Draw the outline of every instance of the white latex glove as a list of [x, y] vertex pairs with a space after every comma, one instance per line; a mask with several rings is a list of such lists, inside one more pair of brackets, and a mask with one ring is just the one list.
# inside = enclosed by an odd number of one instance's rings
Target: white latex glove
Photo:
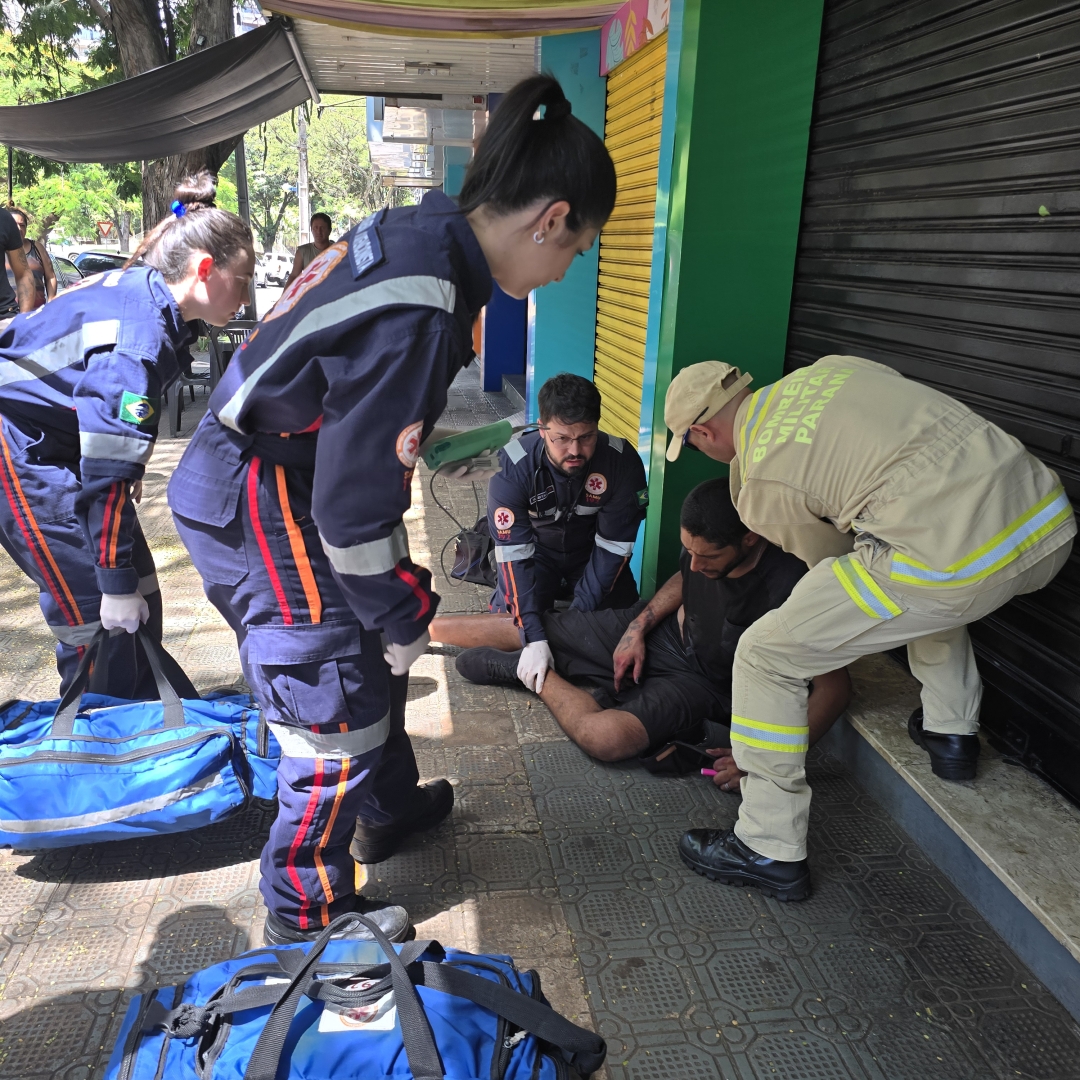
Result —
[[440, 475], [450, 479], [466, 481], [486, 481], [500, 472], [500, 467], [497, 452], [464, 459], [445, 465]]
[[149, 610], [146, 600], [137, 592], [130, 594], [103, 594], [100, 604], [100, 619], [102, 627], [107, 630], [121, 628], [130, 634], [134, 634], [141, 624], [149, 618]]
[[528, 689], [538, 694], [542, 691], [547, 670], [554, 666], [552, 652], [547, 641], [537, 641], [527, 644], [522, 650], [517, 669], [516, 675]]
[[426, 627], [419, 637], [407, 645], [403, 645], [387, 642], [384, 651], [384, 658], [390, 666], [392, 674], [397, 676], [406, 675], [412, 665], [419, 656], [425, 652], [431, 639], [429, 631]]

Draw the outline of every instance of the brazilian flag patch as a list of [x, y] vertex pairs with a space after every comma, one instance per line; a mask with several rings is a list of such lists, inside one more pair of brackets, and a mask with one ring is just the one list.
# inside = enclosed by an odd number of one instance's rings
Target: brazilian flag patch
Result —
[[646, 508], [649, 504], [649, 493], [647, 487], [636, 492], [636, 498], [639, 508]]
[[149, 422], [157, 413], [157, 402], [145, 396], [136, 394], [125, 390], [121, 400], [119, 415], [119, 419], [132, 424], [139, 425]]

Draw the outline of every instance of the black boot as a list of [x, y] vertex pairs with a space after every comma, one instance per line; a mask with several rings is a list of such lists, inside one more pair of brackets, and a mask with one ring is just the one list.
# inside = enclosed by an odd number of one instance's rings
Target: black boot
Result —
[[411, 813], [406, 817], [382, 826], [370, 826], [357, 819], [350, 853], [355, 861], [365, 864], [384, 862], [393, 855], [408, 836], [413, 833], [433, 829], [444, 820], [451, 811], [454, 803], [454, 790], [446, 779], [437, 779], [417, 787], [415, 801]]
[[978, 736], [974, 734], [957, 735], [923, 731], [923, 708], [915, 709], [909, 720], [908, 727], [910, 738], [929, 753], [933, 773], [939, 777], [954, 781], [973, 780], [976, 775], [976, 764], [981, 748]]
[[476, 684], [521, 688], [522, 684], [517, 676], [517, 668], [522, 650], [508, 652], [488, 647], [475, 647], [462, 652], [456, 659], [456, 669], [465, 679]]
[[679, 852], [685, 864], [697, 873], [724, 884], [747, 885], [759, 888], [766, 895], [782, 901], [796, 901], [806, 899], [810, 893], [810, 875], [807, 861], [787, 862], [770, 859], [755, 852], [742, 842], [733, 831], [694, 829], [684, 834], [679, 843]]
[[[392, 942], [404, 941], [412, 930], [408, 913], [404, 908], [387, 903], [354, 896], [354, 911], [373, 920]], [[315, 940], [324, 929], [321, 925], [303, 929], [268, 912], [263, 932], [265, 945], [281, 945]], [[367, 928], [360, 926], [341, 935], [368, 941], [375, 940]], [[345, 914], [342, 910], [338, 915]]]

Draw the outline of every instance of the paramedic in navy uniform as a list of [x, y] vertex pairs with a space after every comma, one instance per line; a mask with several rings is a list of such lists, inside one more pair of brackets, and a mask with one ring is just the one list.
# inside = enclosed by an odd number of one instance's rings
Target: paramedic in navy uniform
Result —
[[[556, 599], [569, 599], [571, 610], [627, 609], [638, 601], [638, 591], [628, 564], [649, 499], [644, 466], [635, 448], [623, 439], [598, 431], [602, 401], [598, 388], [584, 377], [563, 372], [545, 381], [538, 394], [539, 430], [510, 441], [499, 453], [501, 471], [491, 478], [488, 490], [488, 527], [495, 544], [498, 577], [490, 611], [511, 614], [522, 644], [516, 675], [531, 690], [540, 693], [547, 670], [555, 666], [541, 616], [554, 609]], [[441, 642], [467, 647], [488, 644], [489, 622], [468, 616], [442, 621]]]
[[107, 692], [123, 697], [157, 697], [154, 681], [132, 637], [142, 622], [157, 641], [161, 636], [161, 600], [151, 555], [135, 513], [145, 467], [154, 449], [163, 392], [178, 376], [192, 335], [186, 323], [198, 319], [224, 326], [245, 298], [255, 263], [250, 231], [237, 216], [213, 207], [214, 183], [205, 172], [181, 185], [169, 216], [147, 235], [131, 260], [141, 257], [145, 264], [114, 271], [65, 292], [40, 309], [17, 316], [0, 334], [0, 543], [38, 587], [42, 612], [57, 641], [57, 665], [65, 687], [84, 649], [99, 628], [111, 629]]
[[335, 916], [355, 910], [371, 915], [395, 941], [410, 930], [405, 910], [356, 896], [350, 838], [361, 863], [386, 859], [408, 833], [435, 826], [450, 811], [454, 795], [446, 780], [417, 788], [417, 768], [403, 722], [408, 668], [426, 649], [438, 600], [428, 571], [411, 561], [403, 515], [410, 505], [412, 475], [421, 445], [445, 407], [449, 384], [471, 357], [471, 328], [495, 281], [514, 298], [563, 276], [574, 257], [590, 248], [615, 203], [615, 170], [601, 140], [574, 116], [556, 80], [536, 75], [511, 90], [495, 110], [466, 178], [458, 204], [434, 190], [417, 206], [379, 211], [316, 257], [236, 353], [169, 486], [170, 506], [210, 598], [237, 633], [246, 674], [282, 746], [278, 814], [262, 857], [262, 893], [269, 910], [263, 938], [271, 944], [314, 938]]

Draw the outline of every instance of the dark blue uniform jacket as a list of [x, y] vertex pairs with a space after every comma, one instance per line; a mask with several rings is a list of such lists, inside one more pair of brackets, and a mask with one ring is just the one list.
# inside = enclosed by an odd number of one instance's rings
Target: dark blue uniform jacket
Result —
[[275, 464], [313, 471], [312, 513], [324, 551], [349, 605], [365, 628], [383, 631], [392, 642], [404, 644], [416, 639], [433, 617], [438, 598], [432, 591], [430, 573], [411, 562], [403, 516], [411, 501], [411, 480], [420, 444], [445, 408], [449, 383], [472, 356], [471, 327], [476, 315], [491, 295], [492, 281], [485, 257], [468, 222], [442, 192], [429, 192], [419, 206], [381, 211], [366, 219], [314, 260], [236, 352], [169, 486], [169, 502], [177, 514], [208, 525], [223, 525], [235, 518], [245, 464], [254, 454]]
[[644, 466], [636, 450], [622, 439], [600, 432], [594, 455], [580, 475], [571, 479], [549, 464], [540, 432], [532, 432], [510, 442], [500, 453], [501, 471], [490, 480], [488, 494], [488, 522], [499, 566], [500, 592], [527, 642], [545, 640], [535, 578], [535, 562], [557, 568], [568, 581], [576, 582], [571, 607], [578, 610], [596, 610], [631, 557], [639, 525], [649, 502]]
[[97, 585], [103, 593], [123, 594], [136, 592], [140, 576], [130, 563], [135, 511], [129, 495], [129, 482], [141, 479], [156, 440], [162, 391], [178, 378], [192, 336], [162, 275], [155, 269], [137, 267], [111, 272], [65, 292], [43, 307], [15, 318], [0, 336], [0, 416], [36, 441], [35, 456], [41, 461], [70, 467], [72, 482], [54, 491], [27, 493], [36, 505], [35, 514], [78, 515], [95, 556]]

